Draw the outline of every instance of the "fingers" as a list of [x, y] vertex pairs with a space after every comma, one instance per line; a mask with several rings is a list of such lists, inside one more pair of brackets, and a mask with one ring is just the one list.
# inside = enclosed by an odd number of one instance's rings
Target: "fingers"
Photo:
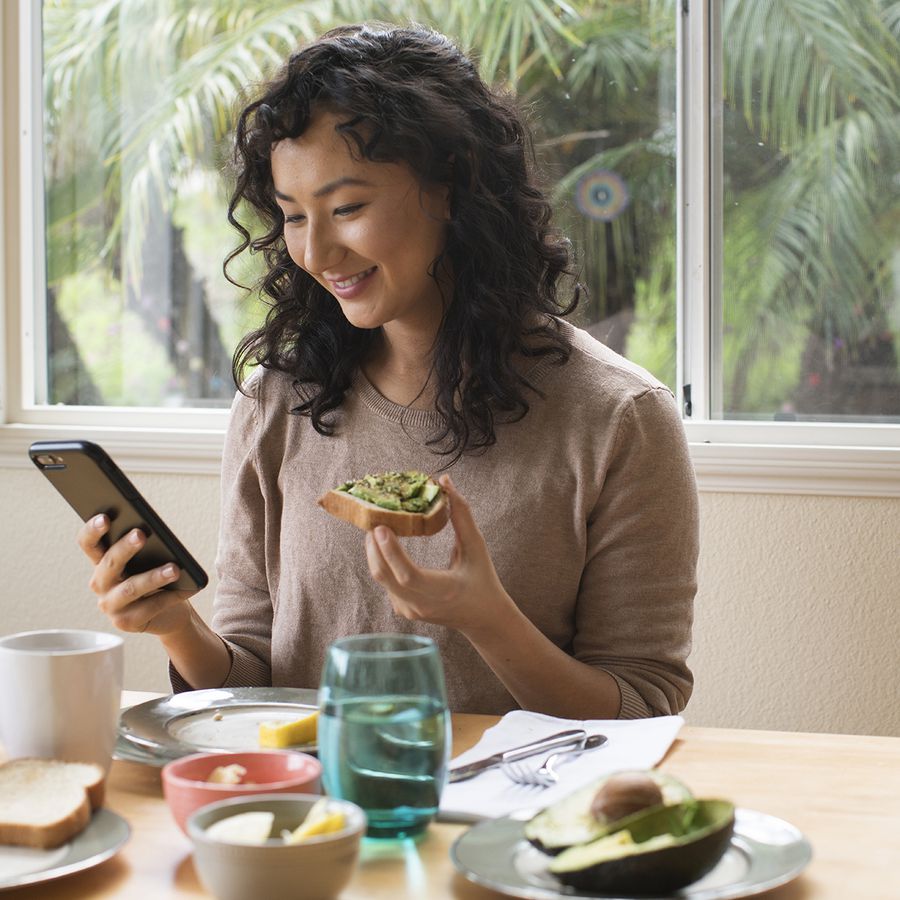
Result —
[[126, 565], [144, 545], [146, 538], [143, 532], [138, 529], [133, 529], [105, 551], [98, 560], [89, 583], [91, 590], [98, 594], [105, 593], [124, 578], [123, 572]]
[[95, 565], [99, 563], [106, 551], [104, 539], [109, 527], [109, 522], [106, 516], [101, 514], [96, 516], [84, 523], [77, 533], [77, 543], [82, 550]]
[[145, 632], [159, 613], [185, 600], [184, 592], [161, 590], [179, 579], [180, 571], [176, 565], [170, 563], [140, 574], [126, 577], [124, 568], [146, 543], [146, 536], [140, 529], [133, 529], [109, 548], [105, 547], [105, 539], [109, 530], [109, 517], [98, 515], [84, 524], [78, 533], [77, 540], [81, 549], [95, 565], [89, 584], [90, 589], [98, 595], [98, 607], [117, 629], [127, 632]]
[[403, 549], [393, 532], [385, 526], [378, 526], [366, 535], [366, 552], [371, 574], [376, 581], [390, 591], [408, 589], [412, 584], [416, 574], [416, 568]]
[[450, 519], [459, 540], [463, 545], [463, 549], [476, 543], [480, 547], [484, 545], [483, 537], [472, 514], [470, 504], [455, 487], [449, 475], [445, 474], [439, 478], [440, 485], [446, 492], [450, 501]]
[[[125, 579], [108, 591], [103, 593], [98, 601], [98, 608], [116, 624], [116, 619], [122, 615], [126, 609], [132, 614], [131, 608], [139, 606], [141, 601], [151, 595], [155, 595], [167, 585], [177, 580], [179, 573], [178, 567], [172, 564], [167, 565]], [[167, 598], [170, 594], [175, 601], [180, 599], [178, 592], [165, 592]]]
[[383, 526], [379, 526], [372, 532], [367, 532], [365, 542], [367, 559], [370, 571], [375, 581], [383, 587], [395, 613], [409, 620], [415, 620], [421, 618], [412, 584], [415, 568], [402, 549], [393, 532]]

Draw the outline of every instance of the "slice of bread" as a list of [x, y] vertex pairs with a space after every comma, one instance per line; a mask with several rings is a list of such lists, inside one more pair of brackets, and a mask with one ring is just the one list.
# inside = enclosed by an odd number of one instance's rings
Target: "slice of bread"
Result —
[[42, 759], [21, 758], [0, 765], [0, 843], [45, 849], [57, 847], [79, 834], [89, 824], [92, 811], [102, 805], [106, 779], [102, 769], [94, 764]]
[[371, 530], [380, 524], [390, 528], [400, 537], [419, 536], [431, 536], [440, 531], [449, 521], [449, 504], [443, 490], [439, 493], [425, 512], [414, 512], [387, 509], [340, 489], [333, 489], [318, 499], [318, 505], [333, 516], [344, 520], [364, 530]]

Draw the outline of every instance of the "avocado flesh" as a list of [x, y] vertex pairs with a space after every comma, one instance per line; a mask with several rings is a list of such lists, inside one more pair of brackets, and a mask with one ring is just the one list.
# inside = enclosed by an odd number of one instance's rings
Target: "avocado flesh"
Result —
[[597, 840], [567, 849], [552, 860], [548, 870], [564, 883], [579, 890], [633, 894], [667, 894], [698, 880], [714, 868], [729, 845], [734, 828], [734, 806], [727, 800], [690, 800], [671, 806], [658, 806], [627, 817], [616, 831]]
[[346, 492], [360, 499], [387, 510], [420, 513], [426, 512], [440, 492], [439, 486], [430, 481], [427, 474], [415, 470], [405, 472], [390, 472], [377, 475], [367, 475], [360, 479], [343, 483], [336, 490]]
[[[535, 847], [551, 855], [559, 853], [571, 846], [586, 843], [615, 831], [616, 822], [600, 822], [591, 814], [591, 804], [597, 792], [610, 776], [606, 775], [551, 805], [531, 819], [525, 826], [525, 836]], [[689, 789], [676, 778], [655, 770], [651, 770], [646, 773], [659, 785], [665, 805], [673, 805], [692, 798]]]
[[564, 866], [563, 871], [578, 869], [625, 857], [673, 846], [676, 842], [675, 835], [663, 834], [652, 837], [641, 843], [637, 843], [629, 830], [625, 829], [603, 837], [588, 843], [571, 847], [558, 856], [550, 866], [552, 872], [556, 864]]

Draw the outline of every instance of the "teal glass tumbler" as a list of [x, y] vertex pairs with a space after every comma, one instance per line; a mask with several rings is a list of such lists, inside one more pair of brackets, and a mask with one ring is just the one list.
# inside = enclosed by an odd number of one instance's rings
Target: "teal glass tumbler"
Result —
[[451, 731], [443, 668], [437, 648], [431, 638], [398, 634], [372, 634], [339, 639], [328, 647], [319, 693], [318, 745], [325, 789], [330, 796], [354, 802], [368, 814], [368, 837], [396, 838], [413, 836], [424, 831], [437, 813], [448, 770], [451, 747]]

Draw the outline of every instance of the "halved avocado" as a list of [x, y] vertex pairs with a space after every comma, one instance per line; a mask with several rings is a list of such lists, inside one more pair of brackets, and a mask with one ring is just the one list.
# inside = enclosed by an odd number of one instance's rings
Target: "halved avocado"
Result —
[[[611, 775], [605, 775], [546, 808], [525, 824], [525, 836], [536, 848], [553, 856], [572, 846], [589, 842], [612, 832], [617, 827], [617, 822], [602, 822], [597, 820], [591, 811], [592, 800]], [[680, 803], [691, 798], [691, 792], [681, 781], [667, 774], [654, 770], [644, 772], [659, 785], [664, 804], [671, 805]]]
[[667, 894], [701, 878], [715, 867], [730, 843], [734, 826], [734, 805], [728, 801], [716, 799], [692, 800], [670, 806], [662, 805], [625, 817], [613, 833], [591, 842], [569, 848], [553, 859], [548, 869], [563, 883], [579, 890], [601, 893], [621, 893], [630, 895]]

